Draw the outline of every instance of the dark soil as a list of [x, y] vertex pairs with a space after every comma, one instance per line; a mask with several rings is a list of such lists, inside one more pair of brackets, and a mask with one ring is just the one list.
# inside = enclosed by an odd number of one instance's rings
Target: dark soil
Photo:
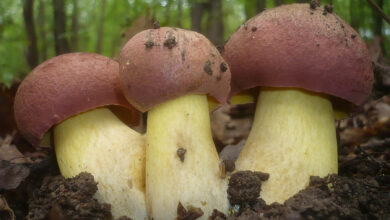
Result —
[[321, 6], [320, 0], [312, 0], [310, 4], [310, 8], [312, 9], [316, 9], [316, 8]]
[[169, 35], [167, 39], [164, 42], [164, 46], [167, 47], [169, 48], [167, 49], [171, 49], [177, 45], [177, 42], [175, 36]]
[[231, 175], [229, 180], [228, 197], [229, 201], [232, 206], [237, 205], [244, 206], [253, 204], [257, 202], [260, 194], [262, 181], [268, 180], [269, 174], [259, 172], [245, 171], [240, 171]]
[[[312, 177], [310, 181], [310, 185], [305, 189], [286, 201], [283, 205], [275, 203], [270, 205], [267, 205], [259, 199], [256, 203], [249, 204], [244, 200], [239, 201], [240, 210], [226, 219], [390, 219], [390, 197], [389, 188], [385, 188], [378, 183], [373, 177], [354, 178], [332, 175], [324, 178]], [[253, 191], [253, 195], [258, 193]]]
[[87, 173], [81, 173], [74, 178], [66, 179], [62, 176], [48, 177], [45, 178], [41, 187], [33, 193], [32, 197], [29, 202], [29, 211], [27, 219], [38, 220], [47, 218], [52, 219], [112, 219], [110, 210], [111, 208], [109, 204], [99, 204], [97, 200], [93, 198], [93, 196], [97, 190], [97, 182], [95, 182], [93, 176]]
[[221, 72], [226, 72], [228, 68], [227, 64], [224, 62], [223, 61], [220, 65], [220, 68]]
[[182, 204], [180, 203], [179, 202], [177, 209], [177, 220], [194, 220], [204, 215], [203, 211], [200, 208], [190, 207], [189, 206], [188, 210], [184, 208]]
[[149, 40], [144, 43], [145, 47], [145, 48], [149, 49], [153, 47], [154, 46], [154, 42], [153, 42]]
[[209, 74], [207, 75], [211, 75], [213, 74], [212, 67], [211, 69], [212, 64], [210, 60], [207, 60], [204, 65], [203, 69], [205, 73]]

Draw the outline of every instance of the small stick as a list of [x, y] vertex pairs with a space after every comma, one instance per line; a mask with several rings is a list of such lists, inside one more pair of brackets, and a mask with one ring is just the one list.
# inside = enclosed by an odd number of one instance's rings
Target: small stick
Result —
[[369, 154], [361, 148], [361, 145], [359, 145], [358, 144], [357, 149], [368, 158], [377, 163], [381, 165], [382, 167], [385, 166], [389, 168], [390, 168], [390, 164], [385, 161], [379, 160], [376, 158]]
[[367, 0], [370, 5], [379, 13], [388, 24], [390, 24], [390, 17], [386, 15], [383, 11], [374, 1], [375, 0]]

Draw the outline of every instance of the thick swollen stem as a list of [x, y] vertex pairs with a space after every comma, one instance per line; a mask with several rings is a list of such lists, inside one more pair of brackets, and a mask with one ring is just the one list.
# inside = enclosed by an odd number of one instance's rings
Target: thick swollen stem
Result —
[[262, 88], [259, 95], [256, 110], [254, 122], [246, 144], [236, 163], [237, 170], [253, 170], [265, 172], [270, 174], [269, 180], [262, 185], [261, 197], [269, 204], [273, 202], [283, 202], [287, 199], [306, 187], [308, 185], [310, 176], [318, 176], [322, 177], [332, 173], [337, 173], [338, 168], [337, 161], [337, 145], [334, 118], [331, 102], [325, 96], [296, 89], [280, 89]]
[[105, 108], [100, 108], [74, 116], [62, 122], [54, 128], [54, 140], [56, 154], [60, 170], [64, 177], [72, 177], [84, 171], [92, 174], [98, 183], [98, 192], [94, 195], [99, 201], [111, 204], [112, 212], [115, 219], [125, 215], [134, 219], [147, 219], [144, 193], [145, 191], [144, 179], [145, 163], [145, 141], [143, 136], [134, 131], [117, 118], [111, 111]]
[[168, 101], [155, 107], [148, 113], [147, 130], [146, 171], [146, 198], [149, 217], [153, 217], [153, 219], [175, 219], [177, 215], [177, 208], [179, 201], [185, 208], [194, 207], [201, 208], [204, 213], [201, 219], [207, 219], [215, 208], [223, 212], [227, 211], [228, 205], [226, 189], [227, 189], [226, 180], [221, 178], [219, 167], [219, 160], [211, 133], [208, 104], [206, 95], [187, 95], [176, 99]]

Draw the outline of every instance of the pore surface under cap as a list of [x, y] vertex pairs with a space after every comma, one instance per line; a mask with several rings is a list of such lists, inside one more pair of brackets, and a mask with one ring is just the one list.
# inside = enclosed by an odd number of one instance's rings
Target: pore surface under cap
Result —
[[97, 54], [85, 53], [69, 53], [52, 58], [39, 65], [25, 78], [19, 87], [15, 98], [14, 109], [15, 117], [18, 128], [23, 136], [33, 145], [39, 145], [44, 133], [54, 125], [73, 115], [93, 109], [98, 107], [110, 105], [121, 105], [131, 110], [131, 114], [136, 118], [136, 110], [129, 105], [122, 94], [119, 85], [119, 70], [118, 63], [106, 57]]
[[225, 102], [230, 91], [230, 71], [227, 65], [218, 51], [207, 38], [202, 35], [195, 32], [181, 29], [164, 27], [164, 28], [146, 30], [136, 35], [129, 40], [121, 51], [119, 59], [121, 85], [125, 95], [129, 102], [141, 111], [146, 111], [156, 105], [168, 100], [187, 94], [209, 94], [222, 103]]
[[361, 104], [367, 97], [371, 89], [373, 81], [373, 76], [370, 56], [365, 44], [356, 31], [330, 10], [319, 7], [312, 9], [309, 4], [290, 4], [267, 10], [243, 24], [233, 35], [225, 45], [223, 55], [231, 68], [232, 76], [232, 95], [242, 90], [258, 86], [303, 88], [308, 90], [332, 95], [350, 101], [357, 105]]

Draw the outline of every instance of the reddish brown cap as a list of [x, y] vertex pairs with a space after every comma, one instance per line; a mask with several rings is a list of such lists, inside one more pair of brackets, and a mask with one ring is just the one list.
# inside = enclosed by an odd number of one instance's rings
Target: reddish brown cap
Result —
[[187, 94], [208, 94], [213, 97], [221, 103], [225, 102], [230, 91], [230, 70], [222, 57], [212, 43], [202, 35], [192, 31], [174, 28], [165, 27], [163, 28], [147, 30], [139, 33], [129, 40], [121, 51], [119, 58], [121, 85], [125, 95], [129, 102], [141, 111], [146, 111], [156, 105], [168, 100]]
[[356, 31], [335, 14], [332, 11], [330, 7], [312, 7], [308, 4], [290, 4], [267, 10], [243, 24], [233, 35], [225, 45], [223, 55], [232, 70], [232, 95], [242, 90], [258, 86], [302, 88], [308, 90], [333, 95], [359, 105], [365, 100], [370, 92], [373, 81], [372, 65], [367, 47]]
[[54, 125], [73, 115], [93, 109], [98, 107], [110, 105], [121, 105], [131, 110], [131, 114], [135, 116], [135, 122], [137, 118], [136, 110], [128, 104], [121, 92], [119, 84], [119, 68], [118, 63], [106, 57], [100, 55], [88, 53], [69, 53], [49, 59], [34, 69], [23, 81], [19, 87], [15, 97], [14, 112], [17, 125], [22, 135], [33, 145], [39, 145], [44, 133]]

